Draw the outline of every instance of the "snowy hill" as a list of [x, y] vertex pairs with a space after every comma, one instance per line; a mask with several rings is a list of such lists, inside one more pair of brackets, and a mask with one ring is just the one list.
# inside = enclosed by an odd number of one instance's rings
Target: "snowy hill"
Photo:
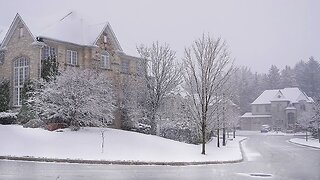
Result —
[[231, 161], [243, 159], [241, 153], [239, 146], [239, 140], [243, 139], [241, 136], [232, 141], [228, 141], [227, 147], [217, 148], [214, 140], [207, 145], [207, 155], [201, 155], [201, 146], [183, 143], [155, 136], [113, 129], [105, 129], [105, 140], [104, 151], [102, 154], [101, 141], [102, 143], [101, 133], [101, 129], [97, 128], [84, 128], [76, 132], [65, 129], [64, 132], [52, 132], [41, 129], [31, 129], [16, 125], [0, 125], [0, 152], [0, 156], [14, 156], [21, 157], [26, 156], [52, 158], [65, 159], [101, 160], [116, 161], [131, 161], [154, 162], [192, 162], [215, 161]]

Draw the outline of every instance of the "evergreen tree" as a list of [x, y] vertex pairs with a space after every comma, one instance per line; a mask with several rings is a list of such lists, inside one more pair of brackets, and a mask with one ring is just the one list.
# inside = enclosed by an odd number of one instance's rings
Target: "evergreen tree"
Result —
[[9, 107], [10, 99], [10, 82], [7, 80], [0, 80], [0, 112], [2, 112], [7, 110], [11, 107]]
[[279, 69], [274, 65], [273, 64], [269, 70], [268, 77], [268, 89], [279, 89], [280, 87], [280, 76]]
[[295, 78], [294, 71], [289, 67], [291, 66], [286, 66], [281, 72], [280, 87], [283, 88], [292, 87], [296, 87], [297, 85], [297, 83]]

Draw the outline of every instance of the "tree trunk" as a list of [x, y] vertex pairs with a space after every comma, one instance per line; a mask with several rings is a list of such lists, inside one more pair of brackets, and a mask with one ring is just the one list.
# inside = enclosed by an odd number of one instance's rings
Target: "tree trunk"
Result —
[[204, 135], [206, 134], [205, 131], [205, 122], [203, 118], [202, 125], [202, 153], [201, 154], [205, 155], [205, 142], [206, 144], [205, 140], [206, 136]]
[[306, 129], [306, 141], [308, 141], [308, 133], [307, 135], [308, 131]]
[[223, 129], [223, 144], [221, 145], [226, 146], [226, 130], [224, 126]]
[[219, 135], [220, 131], [219, 133], [219, 127], [217, 130], [217, 147], [220, 147], [220, 142]]
[[235, 135], [236, 129], [237, 128], [233, 127], [233, 138], [235, 138], [235, 137], [236, 133]]
[[156, 127], [155, 116], [153, 115], [151, 119], [151, 127], [150, 131], [152, 132], [149, 132], [153, 135], [156, 135]]
[[320, 144], [320, 128], [318, 126], [318, 138]]

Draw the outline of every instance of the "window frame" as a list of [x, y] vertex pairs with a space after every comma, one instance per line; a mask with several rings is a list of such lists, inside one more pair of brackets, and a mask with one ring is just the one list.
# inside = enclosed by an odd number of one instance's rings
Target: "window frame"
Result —
[[126, 73], [126, 74], [130, 73], [130, 60], [126, 59], [122, 59], [121, 62], [121, 71], [122, 73]]
[[29, 65], [30, 65], [29, 59], [25, 57], [18, 57], [20, 58], [16, 58], [13, 62], [13, 106], [17, 107], [21, 107], [22, 105], [22, 98], [21, 93], [23, 89], [25, 82], [27, 82], [29, 78], [30, 69]]
[[101, 57], [100, 62], [101, 68], [108, 69], [110, 69], [110, 57], [109, 53], [106, 52], [106, 53], [101, 54]]
[[56, 56], [57, 52], [57, 51], [55, 47], [50, 46], [46, 45], [48, 46], [44, 46], [42, 49], [42, 60], [45, 60], [49, 58], [50, 57], [58, 57]]
[[77, 51], [71, 50], [67, 50], [66, 56], [67, 60], [67, 64], [72, 65], [76, 65], [74, 66], [78, 65], [78, 55]]

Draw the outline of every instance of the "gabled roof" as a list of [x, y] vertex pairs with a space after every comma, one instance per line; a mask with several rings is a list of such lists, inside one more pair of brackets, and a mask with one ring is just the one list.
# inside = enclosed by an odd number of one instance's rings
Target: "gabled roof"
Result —
[[251, 104], [270, 104], [272, 100], [273, 101], [289, 101], [292, 103], [296, 103], [300, 101], [300, 100], [304, 100], [308, 102], [313, 102], [311, 98], [309, 97], [303, 92], [298, 88], [283, 88], [285, 89], [266, 90]]
[[[1, 49], [5, 48], [5, 47], [11, 38], [11, 37], [19, 22], [22, 22], [23, 25], [28, 32], [32, 37], [35, 42], [36, 40], [35, 38], [28, 27], [19, 14], [17, 13], [14, 19], [2, 41], [0, 48]], [[0, 39], [1, 41], [1, 37]]]
[[38, 35], [40, 37], [71, 43], [84, 46], [95, 46], [98, 39], [105, 30], [110, 36], [114, 42], [117, 50], [122, 51], [122, 49], [109, 23], [108, 22], [100, 23], [92, 23], [85, 19], [81, 17], [78, 13], [74, 12], [70, 12], [64, 17]]

